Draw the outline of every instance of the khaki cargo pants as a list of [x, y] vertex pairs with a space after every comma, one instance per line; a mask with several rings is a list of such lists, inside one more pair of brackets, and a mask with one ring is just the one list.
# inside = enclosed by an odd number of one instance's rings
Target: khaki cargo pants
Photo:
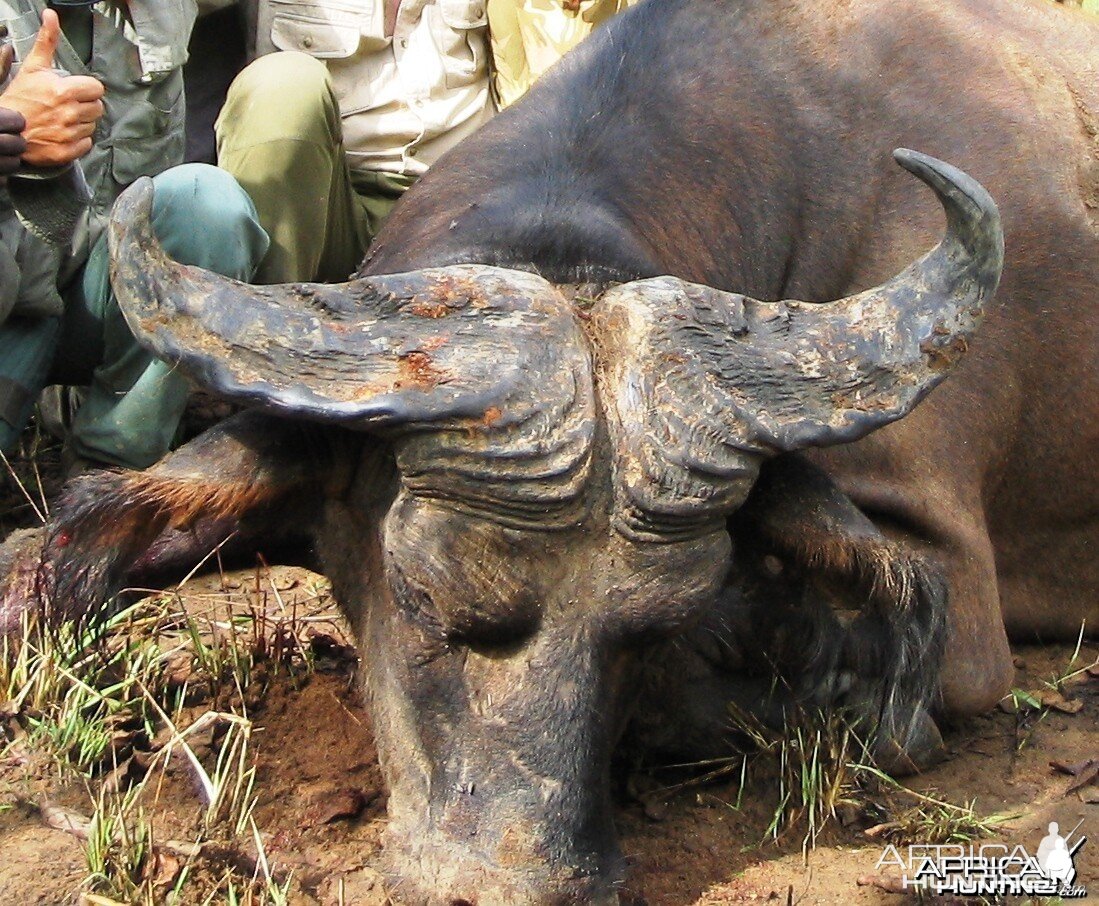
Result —
[[415, 178], [379, 173], [351, 173], [345, 159], [339, 109], [326, 66], [308, 55], [294, 52], [280, 52], [261, 57], [243, 70], [233, 82], [216, 125], [219, 166], [233, 175], [254, 201], [260, 221], [270, 237], [272, 244], [255, 277], [257, 284], [311, 281], [342, 282], [358, 268], [368, 244], [402, 193], [411, 185]]

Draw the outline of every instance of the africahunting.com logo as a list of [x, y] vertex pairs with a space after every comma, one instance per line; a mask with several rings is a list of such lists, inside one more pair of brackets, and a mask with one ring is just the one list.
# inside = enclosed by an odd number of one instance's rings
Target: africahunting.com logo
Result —
[[1075, 857], [1087, 840], [1086, 835], [1073, 839], [1080, 825], [1062, 838], [1058, 823], [1051, 823], [1035, 854], [1031, 854], [1021, 845], [994, 844], [966, 845], [962, 844], [887, 846], [877, 864], [877, 869], [900, 869], [904, 888], [939, 895], [996, 897], [1001, 896], [1058, 897], [1068, 899], [1087, 897], [1086, 887], [1076, 884]]

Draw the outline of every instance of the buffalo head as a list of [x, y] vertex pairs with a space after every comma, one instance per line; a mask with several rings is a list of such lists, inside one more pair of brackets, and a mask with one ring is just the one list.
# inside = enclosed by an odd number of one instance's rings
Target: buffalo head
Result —
[[762, 302], [665, 276], [618, 285], [594, 300], [572, 299], [534, 274], [470, 264], [359, 280], [341, 285], [247, 286], [167, 260], [148, 225], [152, 186], [143, 180], [120, 199], [111, 228], [114, 285], [132, 329], [157, 353], [221, 394], [289, 419], [336, 427], [350, 440], [344, 479], [316, 482], [327, 490], [314, 527], [322, 559], [357, 633], [390, 797], [387, 851], [401, 899], [447, 904], [613, 902], [621, 870], [609, 805], [609, 760], [638, 685], [642, 650], [696, 622], [715, 601], [731, 555], [726, 520], [745, 500], [764, 460], [786, 450], [855, 440], [909, 412], [956, 362], [999, 276], [1003, 246], [995, 206], [978, 184], [948, 165], [905, 150], [896, 159], [936, 191], [948, 216], [946, 237], [933, 251], [883, 286], [831, 303]]

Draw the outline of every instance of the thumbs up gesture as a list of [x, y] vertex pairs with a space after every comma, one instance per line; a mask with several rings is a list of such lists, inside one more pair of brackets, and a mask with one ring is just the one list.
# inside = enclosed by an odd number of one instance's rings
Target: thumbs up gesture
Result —
[[21, 64], [18, 72], [0, 96], [0, 106], [21, 114], [26, 122], [22, 134], [27, 146], [21, 160], [33, 166], [50, 167], [65, 165], [87, 154], [91, 147], [96, 124], [104, 111], [102, 100], [104, 89], [103, 84], [93, 77], [63, 75], [53, 69], [54, 57], [61, 32], [57, 13], [48, 9], [42, 13], [42, 24], [33, 47]]

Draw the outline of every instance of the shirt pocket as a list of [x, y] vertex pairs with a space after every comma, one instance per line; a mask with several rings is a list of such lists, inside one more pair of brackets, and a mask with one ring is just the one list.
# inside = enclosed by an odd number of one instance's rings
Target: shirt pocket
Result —
[[448, 89], [458, 89], [469, 86], [487, 76], [487, 17], [485, 0], [437, 0], [433, 32], [445, 74], [445, 84]]
[[111, 174], [119, 187], [126, 187], [141, 176], [153, 176], [181, 162], [183, 154], [182, 101], [178, 86], [175, 86], [176, 101], [161, 96], [131, 100], [123, 114], [111, 129]]
[[272, 0], [271, 43], [279, 50], [303, 52], [317, 59], [345, 59], [354, 55], [359, 48], [362, 36], [361, 13], [352, 5], [336, 3], [276, 2]]

